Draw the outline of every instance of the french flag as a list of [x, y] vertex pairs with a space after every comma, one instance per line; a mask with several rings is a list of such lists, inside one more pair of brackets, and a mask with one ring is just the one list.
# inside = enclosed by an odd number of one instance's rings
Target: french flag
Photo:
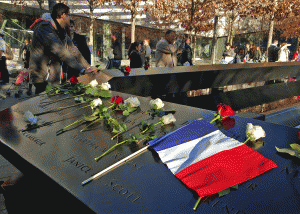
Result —
[[164, 164], [170, 169], [172, 173], [186, 185], [197, 192], [200, 197], [203, 197], [217, 193], [232, 186], [242, 183], [278, 166], [274, 162], [264, 157], [246, 145], [232, 138], [229, 138], [211, 124], [205, 121], [197, 120], [189, 124], [180, 128], [173, 132], [149, 142], [149, 147], [155, 150]]

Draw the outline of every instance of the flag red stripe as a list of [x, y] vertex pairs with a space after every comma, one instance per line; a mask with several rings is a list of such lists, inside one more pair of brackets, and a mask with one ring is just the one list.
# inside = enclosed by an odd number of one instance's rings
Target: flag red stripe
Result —
[[211, 195], [217, 193], [234, 185], [242, 183], [278, 166], [274, 162], [264, 157], [246, 145], [242, 145], [231, 149], [220, 152], [194, 164], [193, 164], [174, 175], [190, 188], [196, 191], [200, 197]]

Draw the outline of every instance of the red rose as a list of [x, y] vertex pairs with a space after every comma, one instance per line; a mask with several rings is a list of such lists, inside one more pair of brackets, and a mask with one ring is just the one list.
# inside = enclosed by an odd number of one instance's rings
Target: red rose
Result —
[[146, 64], [144, 67], [145, 70], [148, 70], [149, 66], [149, 64]]
[[300, 139], [300, 131], [298, 131], [297, 134], [298, 139]]
[[223, 120], [222, 121], [222, 128], [225, 128], [223, 129], [228, 130], [234, 127], [235, 123], [235, 119], [234, 118], [230, 118], [228, 117]]
[[119, 103], [124, 103], [124, 101], [122, 97], [118, 96], [114, 96], [113, 98], [112, 96], [112, 101], [111, 102], [116, 104], [117, 105], [121, 104]]
[[222, 103], [218, 105], [217, 108], [217, 113], [219, 113], [221, 115], [222, 119], [227, 118], [227, 117], [235, 114], [231, 107], [229, 105], [223, 104]]
[[129, 66], [128, 65], [125, 69], [126, 72], [130, 72], [131, 71], [131, 67]]
[[78, 80], [76, 76], [73, 75], [70, 79], [71, 80], [69, 80], [72, 85], [74, 85], [78, 84]]

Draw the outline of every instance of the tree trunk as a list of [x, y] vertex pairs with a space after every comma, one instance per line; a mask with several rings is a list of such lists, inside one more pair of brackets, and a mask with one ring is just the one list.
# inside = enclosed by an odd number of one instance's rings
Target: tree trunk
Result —
[[229, 33], [227, 41], [231, 44], [229, 45], [232, 45], [233, 39], [233, 30], [234, 20], [234, 16], [232, 16], [231, 18], [230, 16], [230, 21], [231, 19], [230, 24]]
[[132, 15], [131, 22], [131, 43], [135, 42], [135, 32], [136, 18], [136, 14], [133, 13]]
[[195, 65], [196, 52], [197, 42], [196, 32], [194, 32], [193, 39], [194, 40], [193, 47], [193, 61]]
[[54, 5], [56, 4], [56, 0], [48, 0], [49, 12], [51, 13]]
[[94, 23], [95, 19], [93, 15], [93, 10], [90, 10], [90, 18], [91, 22], [89, 32], [89, 45], [91, 45], [91, 65], [93, 66], [95, 65], [94, 50]]
[[218, 16], [215, 16], [214, 21], [214, 26], [213, 37], [211, 49], [211, 63], [214, 64], [215, 64], [215, 58], [216, 46], [215, 48], [216, 44], [216, 38], [217, 30]]
[[[272, 43], [273, 32], [274, 24], [274, 15], [272, 15], [270, 22], [269, 34], [268, 39], [267, 47], [266, 54], [267, 52], [266, 57], [268, 54], [268, 49]], [[266, 59], [267, 63], [268, 61], [268, 56]]]

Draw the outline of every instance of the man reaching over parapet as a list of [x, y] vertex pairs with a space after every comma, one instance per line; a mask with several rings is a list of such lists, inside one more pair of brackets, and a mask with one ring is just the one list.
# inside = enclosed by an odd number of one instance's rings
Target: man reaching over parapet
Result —
[[32, 42], [30, 61], [30, 66], [31, 76], [33, 83], [36, 88], [36, 94], [44, 91], [48, 82], [55, 83], [60, 83], [62, 79], [62, 64], [65, 63], [70, 67], [78, 71], [82, 74], [88, 73], [95, 74], [98, 70], [98, 68], [92, 66], [87, 62], [67, 35], [65, 29], [70, 23], [69, 8], [66, 4], [58, 3], [53, 8], [51, 16], [36, 20], [34, 24], [31, 27], [34, 31]]
[[172, 67], [177, 66], [177, 54], [181, 52], [182, 52], [185, 43], [183, 42], [183, 38], [176, 41], [176, 37], [177, 37], [176, 33], [172, 30], [168, 30], [165, 34], [165, 37], [163, 38], [157, 43], [156, 48], [156, 67]]

